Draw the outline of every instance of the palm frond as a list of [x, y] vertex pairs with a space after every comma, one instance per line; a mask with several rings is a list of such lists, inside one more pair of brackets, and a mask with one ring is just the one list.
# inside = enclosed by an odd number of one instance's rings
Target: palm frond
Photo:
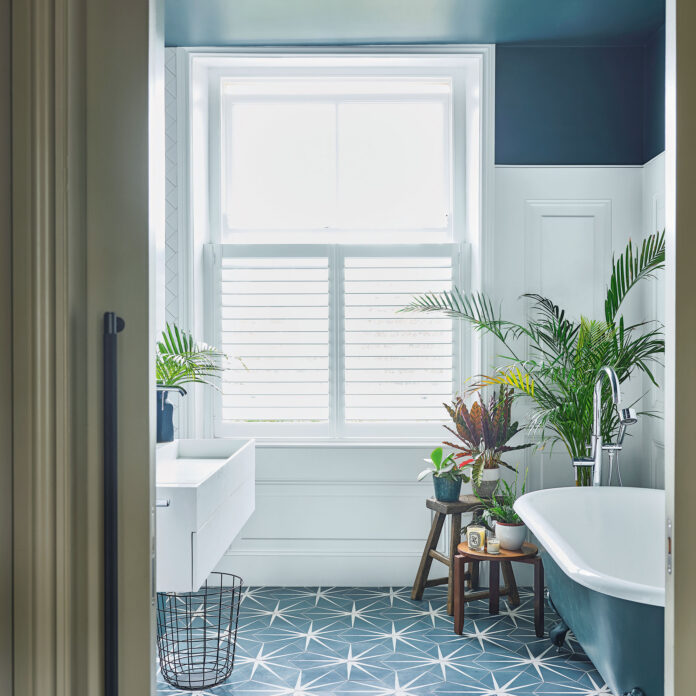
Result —
[[469, 385], [467, 392], [477, 391], [484, 387], [493, 386], [506, 386], [514, 389], [518, 389], [525, 394], [533, 398], [535, 394], [535, 385], [533, 376], [527, 372], [523, 372], [518, 366], [513, 365], [500, 370], [495, 374], [479, 376], [476, 381]]
[[650, 234], [641, 244], [640, 247], [635, 247], [631, 241], [618, 260], [612, 259], [612, 274], [610, 279], [605, 302], [605, 320], [609, 323], [613, 323], [621, 305], [631, 288], [642, 279], [653, 275], [656, 270], [664, 268], [665, 260], [665, 231]]
[[223, 369], [222, 362], [226, 356], [215, 348], [205, 343], [194, 341], [192, 334], [181, 330], [177, 325], [167, 323], [157, 344], [156, 365], [156, 376], [158, 387], [174, 387], [189, 383], [201, 383], [218, 388], [215, 379]]
[[413, 312], [438, 313], [455, 318], [467, 320], [477, 331], [489, 333], [498, 338], [508, 349], [512, 350], [510, 341], [518, 338], [527, 332], [526, 327], [520, 324], [504, 320], [500, 316], [500, 308], [496, 309], [491, 301], [485, 294], [478, 292], [467, 294], [463, 293], [457, 286], [450, 291], [446, 291], [439, 293], [427, 293], [413, 298], [411, 302], [399, 311], [404, 312]]

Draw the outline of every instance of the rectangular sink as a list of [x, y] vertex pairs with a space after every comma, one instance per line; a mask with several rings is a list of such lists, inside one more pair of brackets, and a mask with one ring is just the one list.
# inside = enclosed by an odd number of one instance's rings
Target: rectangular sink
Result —
[[157, 590], [169, 592], [189, 592], [198, 590], [209, 574], [217, 565], [254, 510], [255, 504], [255, 441], [231, 439], [178, 440], [157, 446], [156, 467], [157, 527], [156, 534], [157, 556]]

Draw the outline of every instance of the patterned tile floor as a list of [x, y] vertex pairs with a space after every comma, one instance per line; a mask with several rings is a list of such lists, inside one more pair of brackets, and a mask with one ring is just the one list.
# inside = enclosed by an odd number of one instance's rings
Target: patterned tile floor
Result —
[[[423, 602], [410, 601], [410, 588], [291, 588], [257, 587], [245, 588], [239, 622], [238, 643], [234, 671], [227, 683], [206, 691], [191, 692], [211, 696], [327, 696], [331, 695], [416, 696], [438, 695], [489, 696], [599, 696], [611, 693], [572, 636], [560, 653], [545, 639], [536, 638], [533, 626], [533, 599], [530, 591], [521, 589], [521, 606], [512, 608], [501, 598], [501, 614], [489, 616], [486, 600], [469, 603], [463, 637], [455, 635], [445, 605], [446, 587], [427, 589]], [[166, 685], [159, 675], [158, 696], [179, 696], [189, 693]], [[547, 630], [558, 619], [547, 606], [546, 617]]]

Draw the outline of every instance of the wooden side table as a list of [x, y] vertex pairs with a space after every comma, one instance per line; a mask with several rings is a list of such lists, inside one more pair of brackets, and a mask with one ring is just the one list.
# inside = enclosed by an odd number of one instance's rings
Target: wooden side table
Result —
[[[453, 589], [454, 581], [454, 558], [461, 541], [461, 514], [475, 512], [482, 509], [481, 502], [473, 495], [464, 495], [456, 502], [444, 502], [431, 498], [426, 500], [426, 507], [434, 512], [431, 528], [419, 566], [412, 590], [411, 599], [416, 600], [421, 600], [425, 588], [444, 584], [448, 584], [448, 613], [452, 616], [454, 609]], [[436, 550], [445, 521], [447, 516], [451, 516], [449, 553], [445, 555]], [[428, 579], [433, 559], [438, 560], [450, 569], [447, 578]], [[474, 584], [478, 584], [478, 562], [473, 562], [472, 567], [471, 578]]]
[[[510, 551], [501, 549], [499, 554], [489, 554], [482, 550], [471, 550], [466, 542], [458, 544], [457, 553], [454, 559], [454, 630], [456, 634], [462, 635], [464, 625], [466, 597], [464, 584], [465, 580], [464, 563], [475, 561], [479, 562], [488, 561], [490, 565], [489, 602], [489, 612], [496, 615], [499, 611], [500, 583], [500, 565], [504, 567], [512, 562], [530, 564], [534, 566], [534, 621], [536, 635], [540, 638], [544, 636], [544, 574], [542, 561], [538, 553], [538, 549], [534, 544], [525, 543], [519, 551]], [[520, 604], [515, 585], [514, 596], [510, 593], [513, 604]]]

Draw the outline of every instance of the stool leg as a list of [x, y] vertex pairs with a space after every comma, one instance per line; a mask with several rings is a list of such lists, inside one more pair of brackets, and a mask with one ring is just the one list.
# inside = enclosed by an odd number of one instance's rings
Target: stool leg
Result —
[[448, 596], [447, 607], [448, 614], [452, 615], [454, 611], [453, 591], [454, 577], [454, 559], [457, 554], [457, 548], [461, 540], [461, 513], [453, 513], [451, 517], [450, 537], [449, 562]]
[[536, 636], [540, 638], [544, 637], [544, 571], [541, 557], [534, 558], [534, 607], [535, 629]]
[[432, 558], [430, 555], [430, 551], [436, 548], [446, 516], [444, 513], [436, 512], [432, 524], [412, 590], [411, 596], [412, 600], [421, 600], [432, 563]]
[[476, 589], [480, 586], [479, 569], [479, 561], [475, 560], [470, 560], [470, 583], [471, 589]]
[[508, 597], [510, 604], [514, 607], [520, 606], [520, 601], [518, 589], [511, 561], [500, 561], [505, 587], [508, 593]]
[[499, 602], [500, 564], [496, 561], [489, 561], [489, 574], [490, 578], [489, 589], [489, 614], [499, 614]]
[[462, 554], [457, 554], [454, 558], [454, 585], [453, 589], [454, 599], [454, 632], [462, 636], [465, 617], [465, 603], [466, 605], [464, 582], [465, 558]]

